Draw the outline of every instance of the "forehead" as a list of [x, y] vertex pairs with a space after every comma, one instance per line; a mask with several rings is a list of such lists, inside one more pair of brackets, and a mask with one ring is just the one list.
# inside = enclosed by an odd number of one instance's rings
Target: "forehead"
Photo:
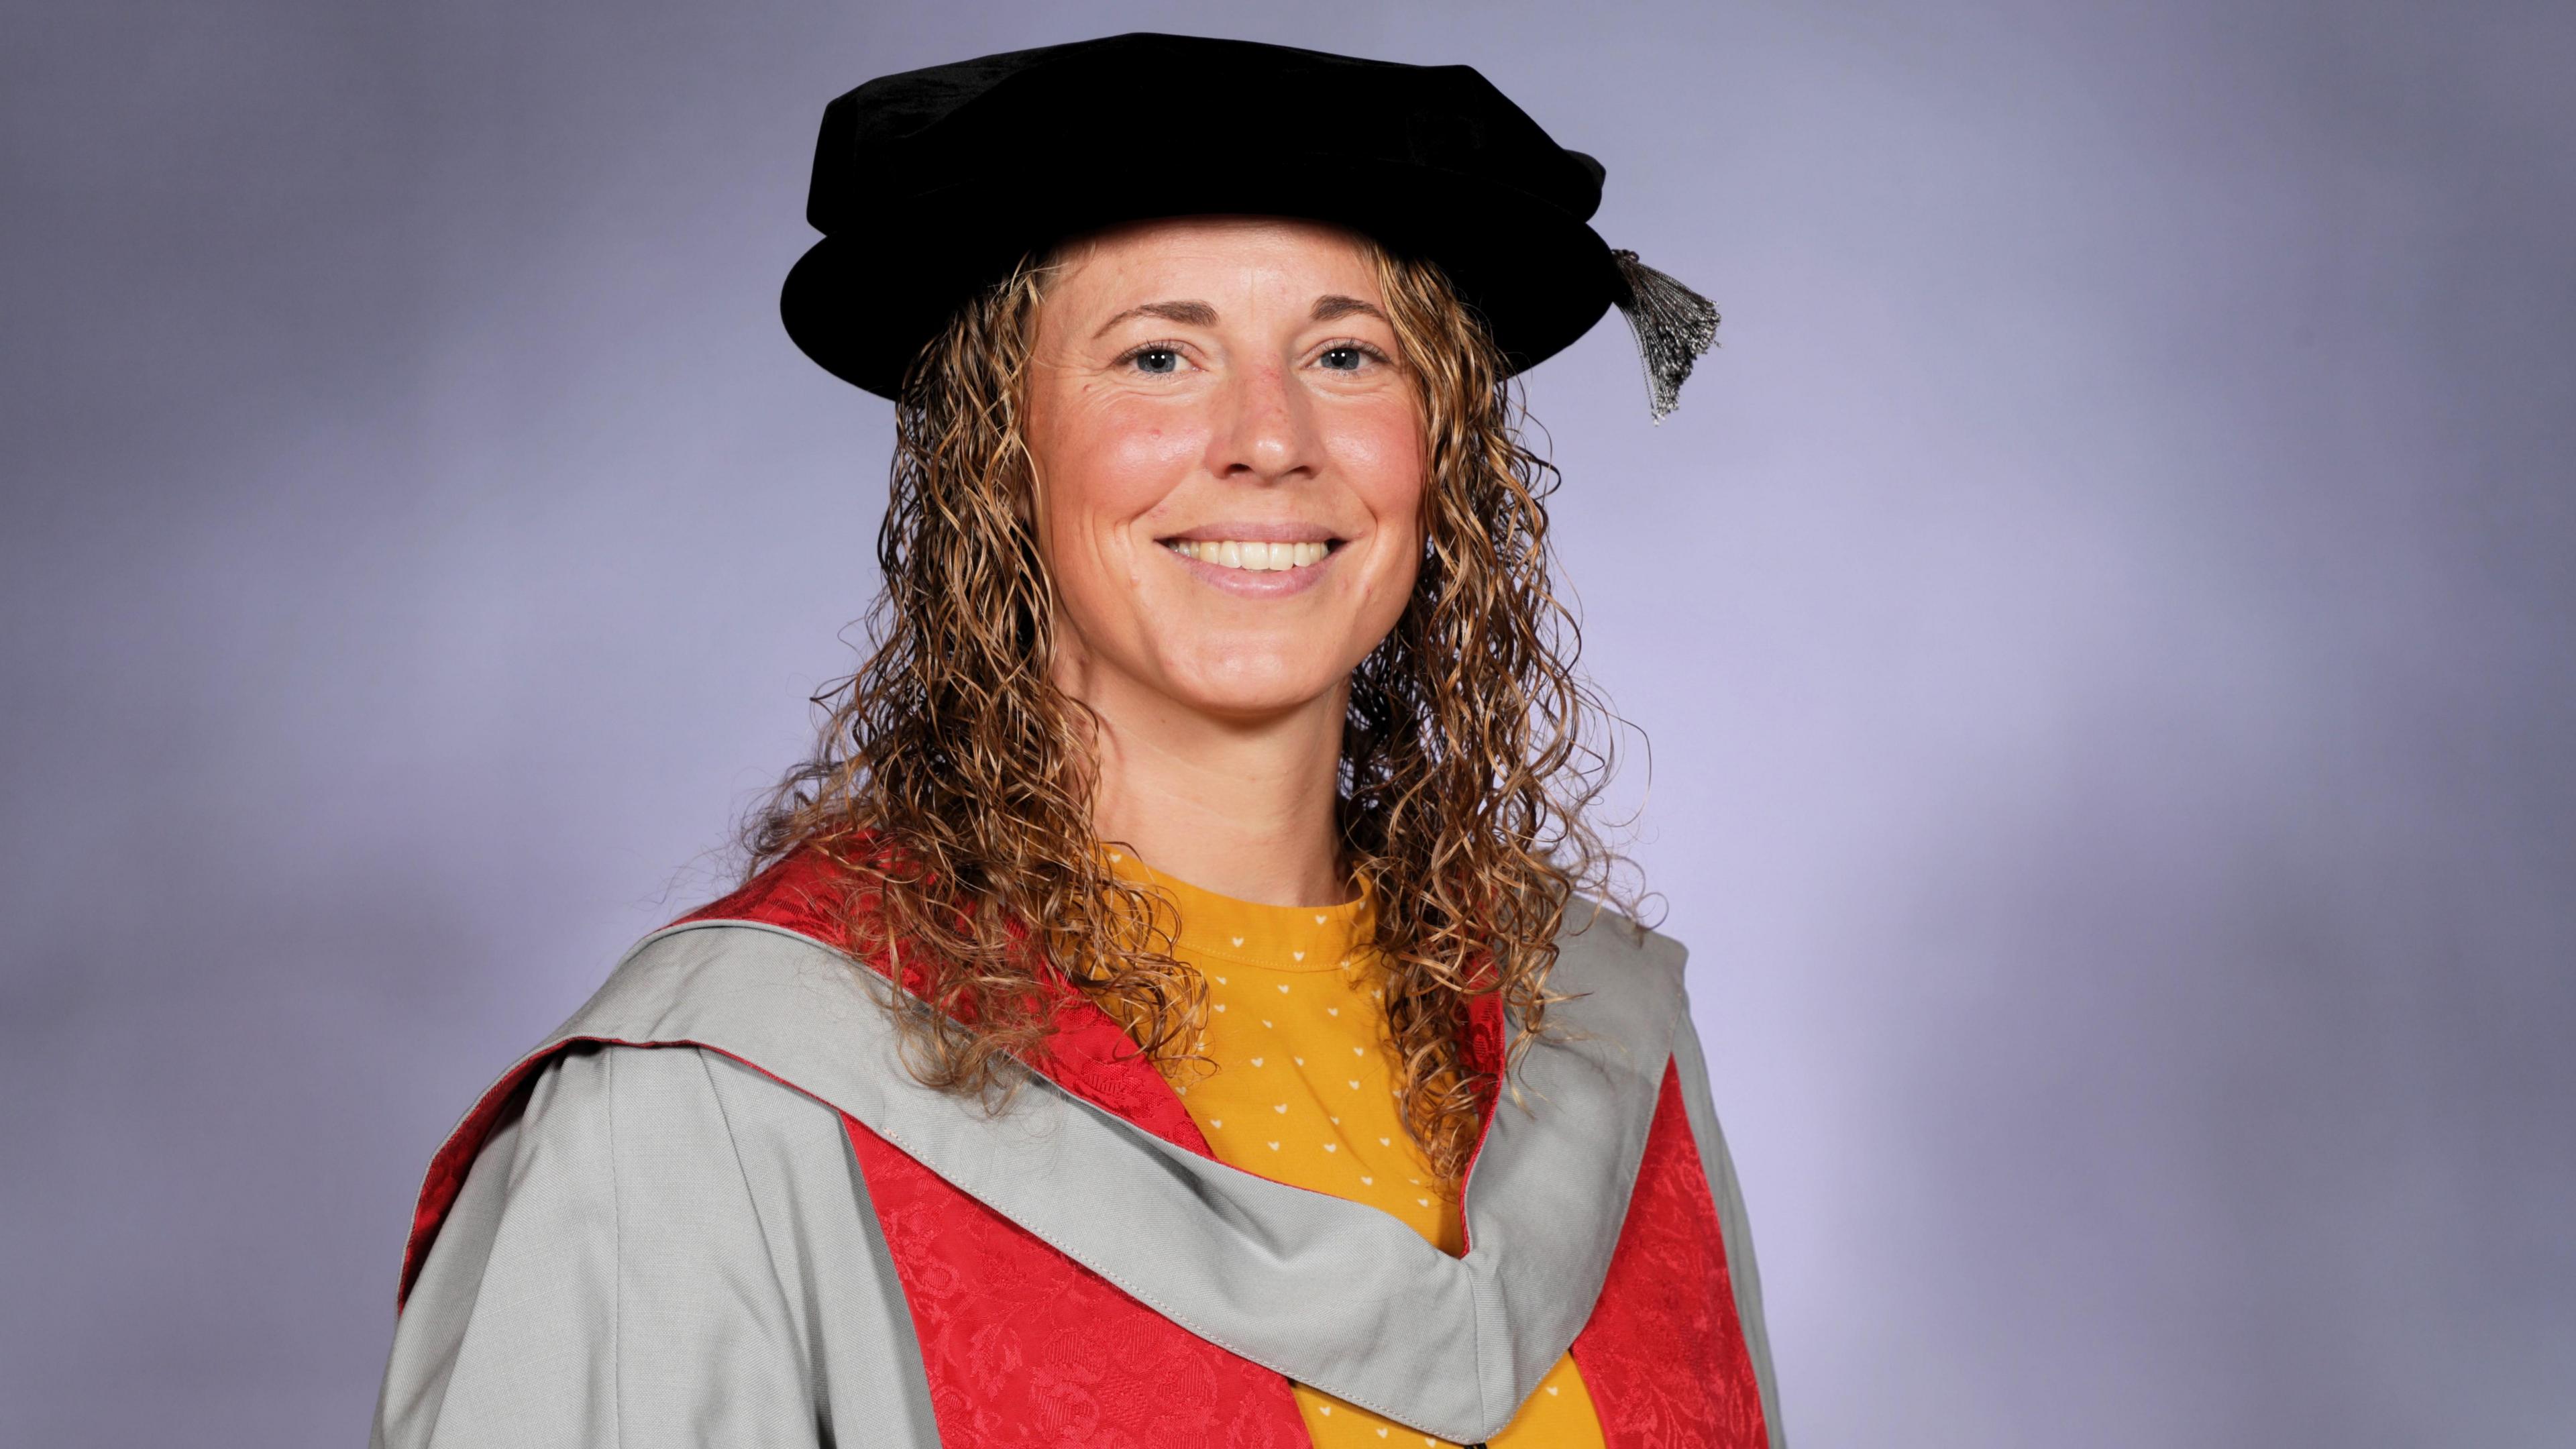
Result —
[[1275, 217], [1229, 216], [1172, 218], [1131, 223], [1068, 241], [1050, 259], [1048, 307], [1078, 313], [1097, 308], [1123, 308], [1144, 301], [1186, 298], [1216, 303], [1268, 294], [1301, 308], [1315, 296], [1331, 292], [1381, 302], [1371, 243], [1357, 233], [1321, 222]]

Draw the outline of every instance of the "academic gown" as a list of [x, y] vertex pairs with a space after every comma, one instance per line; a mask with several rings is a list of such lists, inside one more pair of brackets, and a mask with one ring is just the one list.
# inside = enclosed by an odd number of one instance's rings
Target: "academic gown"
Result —
[[1613, 1448], [1784, 1449], [1745, 1210], [1681, 987], [1682, 946], [1578, 901], [1550, 985], [1569, 994], [1489, 1115], [1464, 1191], [1469, 1252], [1453, 1259], [1378, 1209], [1281, 1184], [1215, 1161], [1170, 1089], [1097, 1008], [1069, 1000], [1055, 1039], [1003, 1108], [922, 1087], [904, 1068], [892, 1010], [927, 1009], [839, 949], [793, 863], [633, 948], [590, 1002], [485, 1093], [431, 1163], [407, 1252], [397, 1326], [370, 1443], [378, 1449], [450, 1446], [950, 1445], [1304, 1446], [1291, 1379], [1460, 1445], [1488, 1439], [1570, 1346]]

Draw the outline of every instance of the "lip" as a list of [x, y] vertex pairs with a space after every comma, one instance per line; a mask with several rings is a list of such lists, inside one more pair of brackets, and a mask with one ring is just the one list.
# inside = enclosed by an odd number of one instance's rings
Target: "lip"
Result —
[[[1318, 585], [1346, 550], [1334, 547], [1314, 563], [1283, 570], [1251, 570], [1227, 567], [1188, 557], [1158, 543], [1159, 550], [1174, 563], [1187, 569], [1199, 582], [1228, 594], [1247, 599], [1276, 599], [1294, 596]], [[1221, 532], [1205, 535], [1212, 538], [1272, 542], [1330, 542], [1332, 536], [1271, 536], [1234, 532]], [[1170, 535], [1175, 539], [1197, 539], [1198, 532]]]
[[1196, 542], [1228, 540], [1275, 543], [1329, 543], [1340, 541], [1338, 535], [1319, 525], [1290, 521], [1206, 523], [1183, 531], [1158, 537], [1157, 542], [1188, 541]]

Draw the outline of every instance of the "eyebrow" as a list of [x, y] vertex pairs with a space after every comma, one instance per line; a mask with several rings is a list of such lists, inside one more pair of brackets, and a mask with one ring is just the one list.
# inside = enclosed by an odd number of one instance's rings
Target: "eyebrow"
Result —
[[1122, 323], [1138, 317], [1155, 317], [1189, 326], [1212, 327], [1218, 321], [1216, 310], [1209, 304], [1199, 301], [1163, 301], [1148, 303], [1133, 307], [1113, 316], [1095, 334], [1095, 340]]
[[1338, 294], [1329, 294], [1317, 299], [1311, 314], [1312, 321], [1325, 322], [1352, 315], [1365, 315], [1392, 325], [1381, 309], [1363, 300]]

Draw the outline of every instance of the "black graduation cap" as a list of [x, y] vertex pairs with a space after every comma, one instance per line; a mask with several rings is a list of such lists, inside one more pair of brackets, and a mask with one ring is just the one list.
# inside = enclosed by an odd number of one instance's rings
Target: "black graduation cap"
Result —
[[1344, 225], [1439, 266], [1487, 323], [1509, 366], [1525, 370], [1570, 345], [1615, 304], [1629, 319], [1644, 354], [1655, 418], [1672, 411], [1680, 383], [1713, 340], [1718, 314], [1704, 298], [1605, 243], [1587, 224], [1600, 204], [1605, 168], [1591, 156], [1562, 147], [1472, 67], [1403, 65], [1245, 41], [1139, 33], [989, 56], [877, 78], [832, 101], [823, 114], [807, 217], [824, 236], [792, 268], [782, 295], [782, 316], [794, 341], [826, 370], [870, 392], [894, 398], [907, 368], [958, 307], [1033, 251], [1101, 227], [1147, 218], [1225, 213], [1300, 216]]

